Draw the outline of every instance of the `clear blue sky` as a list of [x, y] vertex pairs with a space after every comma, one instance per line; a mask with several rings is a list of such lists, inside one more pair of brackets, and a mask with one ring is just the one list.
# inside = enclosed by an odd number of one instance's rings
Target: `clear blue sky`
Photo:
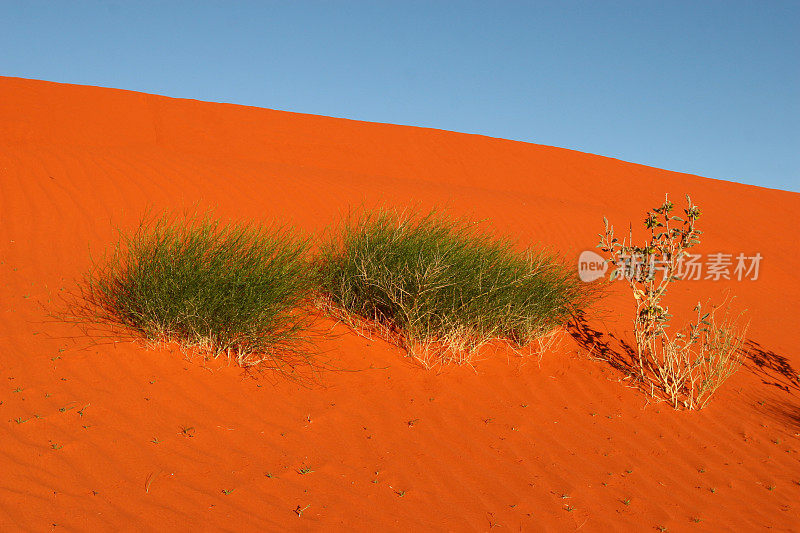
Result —
[[800, 192], [800, 1], [681, 1], [677, 0], [478, 2], [415, 1], [157, 2], [136, 1], [74, 2], [0, 0], [0, 75], [129, 89], [166, 95], [381, 122], [425, 126], [570, 148], [664, 168]]

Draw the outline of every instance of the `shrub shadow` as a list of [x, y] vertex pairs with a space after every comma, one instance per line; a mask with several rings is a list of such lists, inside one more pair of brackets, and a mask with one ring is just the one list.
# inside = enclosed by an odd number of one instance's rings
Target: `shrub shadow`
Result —
[[746, 356], [744, 366], [750, 371], [760, 377], [764, 384], [776, 387], [792, 395], [797, 391], [800, 391], [800, 374], [790, 363], [786, 357], [764, 347], [755, 340], [747, 339], [743, 345], [742, 350]]
[[627, 342], [611, 333], [605, 333], [591, 327], [583, 311], [575, 314], [566, 327], [567, 331], [582, 349], [586, 350], [590, 356], [607, 362], [614, 368], [628, 375], [634, 376], [639, 373], [637, 350]]
[[[638, 358], [636, 349], [626, 341], [610, 333], [605, 333], [591, 327], [584, 313], [579, 313], [573, 316], [566, 329], [581, 348], [585, 349], [590, 356], [604, 361], [627, 375], [634, 376], [638, 375]], [[760, 378], [763, 383], [793, 395], [800, 390], [800, 375], [786, 357], [764, 347], [758, 342], [752, 339], [746, 339], [741, 349], [744, 356], [743, 367]], [[799, 409], [795, 407], [795, 418], [797, 418]]]

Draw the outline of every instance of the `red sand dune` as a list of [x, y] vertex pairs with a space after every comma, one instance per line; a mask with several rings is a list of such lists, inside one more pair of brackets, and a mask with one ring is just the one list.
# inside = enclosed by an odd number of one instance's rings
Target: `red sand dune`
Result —
[[[278, 530], [491, 530], [649, 530], [662, 525], [671, 531], [794, 530], [800, 523], [800, 356], [797, 339], [800, 261], [795, 232], [800, 195], [676, 173], [568, 150], [437, 130], [370, 123], [15, 78], [0, 80], [0, 530]], [[328, 359], [349, 372], [326, 372], [314, 387], [245, 374], [238, 368], [186, 358], [179, 350], [149, 350], [132, 342], [92, 342], [74, 328], [48, 319], [47, 311], [87, 268], [91, 258], [114, 240], [113, 225], [134, 225], [147, 206], [177, 210], [196, 205], [215, 208], [218, 216], [259, 220], [282, 219], [317, 232], [352, 205], [448, 205], [453, 211], [487, 219], [525, 244], [536, 241], [559, 248], [570, 260], [595, 245], [603, 214], [622, 228], [661, 201], [666, 191], [678, 202], [686, 192], [703, 208], [701, 252], [760, 253], [764, 256], [758, 281], [684, 282], [673, 289], [671, 303], [681, 322], [698, 298], [720, 300], [729, 288], [750, 317], [754, 359], [725, 385], [707, 410], [678, 413], [625, 386], [624, 376], [568, 338], [537, 362], [498, 351], [471, 368], [448, 368], [439, 373], [422, 370], [391, 345], [358, 337], [339, 326], [319, 345]], [[593, 328], [630, 339], [631, 301], [618, 283]]]

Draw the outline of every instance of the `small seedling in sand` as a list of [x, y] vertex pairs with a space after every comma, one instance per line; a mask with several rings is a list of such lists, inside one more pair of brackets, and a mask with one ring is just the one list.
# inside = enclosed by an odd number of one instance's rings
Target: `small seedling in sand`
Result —
[[628, 469], [624, 471], [628, 474], [630, 474], [634, 471], [630, 469]]
[[159, 444], [160, 442], [158, 438], [154, 438], [150, 441], [155, 444]]
[[702, 518], [698, 517], [693, 517], [691, 520], [695, 523], [700, 523], [702, 520]]
[[766, 487], [768, 489], [766, 490], [772, 491], [776, 488], [775, 487], [774, 485], [770, 485]]
[[661, 532], [664, 533], [668, 532], [668, 528], [664, 526], [660, 525], [655, 527], [657, 528], [656, 529]]
[[563, 494], [559, 497], [561, 497], [561, 499], [568, 499], [572, 497], [567, 494]]
[[630, 505], [631, 500], [629, 498], [625, 498], [627, 499], [620, 500], [623, 504], [627, 506]]
[[406, 491], [404, 490], [399, 490], [397, 491], [394, 492], [400, 497], [403, 497], [406, 493]]
[[69, 410], [73, 409], [76, 407], [73, 405], [70, 405], [60, 408], [59, 409], [60, 412], [65, 412]]
[[64, 446], [54, 443], [52, 443], [51, 446], [53, 450], [58, 450], [62, 448]]
[[228, 495], [232, 493], [236, 489], [229, 489], [231, 490], [223, 489], [222, 488], [222, 493], [226, 495]]
[[312, 504], [308, 504], [307, 506], [301, 508], [300, 504], [292, 511], [299, 517], [301, 517], [304, 511], [308, 509], [311, 505]]
[[26, 422], [31, 419], [30, 418], [26, 419], [22, 419], [22, 417], [18, 417], [13, 420], [18, 424], [21, 424]]
[[78, 411], [77, 412], [78, 415], [82, 417], [86, 408], [87, 408], [91, 405], [89, 404], [88, 404], [82, 408]]
[[566, 511], [571, 512], [576, 508], [570, 505], [565, 505], [564, 508]]
[[17, 388], [12, 391], [14, 393], [18, 393], [23, 391], [24, 389], [20, 387]]
[[186, 437], [193, 437], [194, 435], [195, 428], [192, 426], [180, 426], [181, 434]]
[[704, 473], [707, 471], [703, 468], [699, 468], [698, 471], [700, 473]]
[[413, 427], [420, 419], [419, 418], [408, 421], [407, 423], [409, 427]]
[[711, 493], [716, 493], [716, 488], [712, 487], [709, 489]]
[[297, 470], [297, 473], [301, 475], [304, 475], [315, 472], [309, 467], [305, 466]]
[[271, 472], [269, 472], [265, 473], [265, 475], [266, 477], [271, 479], [275, 477], [274, 476]]

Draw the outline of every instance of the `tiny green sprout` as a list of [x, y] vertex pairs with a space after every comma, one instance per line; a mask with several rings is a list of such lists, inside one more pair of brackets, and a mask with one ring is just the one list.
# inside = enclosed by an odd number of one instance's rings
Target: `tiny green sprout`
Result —
[[709, 489], [711, 493], [716, 493], [716, 488], [712, 487]]
[[566, 511], [571, 512], [575, 510], [575, 507], [574, 507], [570, 505], [565, 505], [564, 508]]
[[699, 468], [698, 471], [700, 473], [704, 473], [706, 472], [705, 468]]
[[568, 499], [572, 497], [567, 494], [561, 494], [561, 499]]
[[698, 517], [693, 517], [691, 520], [696, 523], [700, 523], [702, 520], [702, 518]]
[[60, 356], [56, 356], [49, 359], [53, 362], [54, 362], [59, 359], [61, 359], [61, 357]]
[[777, 438], [772, 441], [774, 444], [779, 445], [781, 441], [779, 441], [781, 440]]
[[774, 485], [770, 485], [766, 487], [767, 489], [767, 490], [771, 491], [775, 489], [775, 486]]
[[21, 424], [28, 421], [30, 419], [23, 419], [22, 417], [18, 417], [13, 420], [18, 424]]
[[182, 426], [180, 427], [181, 433], [182, 435], [188, 437], [193, 437], [194, 435], [195, 428], [192, 426]]
[[154, 438], [150, 441], [155, 444], [159, 444], [160, 442], [158, 438]]
[[52, 443], [51, 446], [53, 450], [58, 450], [62, 448], [64, 446], [54, 443]]
[[89, 404], [88, 404], [82, 408], [78, 411], [77, 412], [78, 415], [82, 417], [86, 408], [87, 408], [91, 405]]
[[521, 407], [526, 408], [528, 405], [529, 404], [521, 404]]
[[664, 533], [665, 533], [668, 531], [667, 527], [666, 527], [662, 525], [658, 525], [660, 526], [656, 526], [656, 529], [661, 532]]
[[226, 495], [228, 495], [232, 493], [236, 489], [222, 489], [222, 493]]
[[275, 477], [274, 476], [271, 472], [266, 472], [265, 475], [266, 477], [271, 479]]
[[303, 467], [297, 470], [297, 474], [304, 475], [315, 472], [309, 467]]
[[630, 498], [627, 498], [620, 501], [626, 506], [630, 505]]
[[407, 423], [409, 427], [413, 427], [420, 419], [418, 418], [408, 421]]
[[630, 474], [634, 471], [630, 469], [626, 469], [625, 472], [628, 474]]
[[406, 492], [405, 490], [400, 490], [395, 492], [399, 497], [401, 497], [405, 496]]
[[22, 387], [18, 387], [11, 392], [16, 393], [18, 393], [23, 391], [24, 389]]
[[301, 508], [300, 504], [292, 511], [299, 517], [301, 517], [304, 511], [308, 509], [311, 505], [311, 504]]
[[590, 412], [589, 415], [593, 417], [597, 415], [597, 413], [595, 412]]

